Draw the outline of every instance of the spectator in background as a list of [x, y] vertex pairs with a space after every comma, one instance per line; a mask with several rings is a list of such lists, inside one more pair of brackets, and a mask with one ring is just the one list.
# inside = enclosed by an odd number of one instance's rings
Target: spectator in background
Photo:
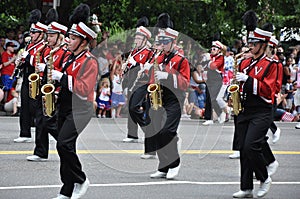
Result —
[[[14, 50], [15, 44], [12, 42], [8, 42], [5, 46], [6, 51], [3, 52], [1, 58], [2, 56], [2, 63], [3, 63], [1, 71], [1, 77], [4, 88], [5, 96], [6, 96], [8, 92], [12, 87], [13, 81], [15, 80], [10, 78], [13, 73], [15, 66], [16, 54], [15, 56]], [[6, 97], [5, 98], [6, 100]]]
[[1, 36], [0, 39], [0, 56], [5, 50], [5, 38]]
[[8, 28], [6, 32], [6, 37], [7, 37], [5, 41], [5, 43], [12, 42], [15, 44], [14, 50], [17, 51], [19, 49], [20, 45], [18, 41], [16, 39], [16, 34], [14, 29]]
[[99, 52], [98, 59], [97, 57], [99, 69], [99, 74], [101, 75], [101, 79], [104, 78], [110, 77], [109, 76], [109, 63], [106, 57], [108, 55], [109, 51], [107, 48], [103, 47], [102, 47]]
[[110, 94], [111, 96], [110, 87], [110, 82], [108, 78], [104, 78], [101, 82], [101, 84], [98, 91], [98, 96], [96, 99], [97, 104], [96, 117], [99, 118], [99, 117], [106, 118], [106, 113], [109, 109], [110, 111]]
[[[111, 80], [113, 85], [112, 86], [112, 91], [111, 100], [112, 104], [111, 106], [112, 118], [117, 118], [121, 117], [120, 113], [122, 108], [125, 103], [125, 97], [123, 93], [122, 82], [122, 77], [121, 60], [116, 59], [114, 64], [113, 65], [110, 77]], [[121, 59], [121, 56], [118, 57]]]
[[16, 90], [15, 88], [16, 88], [17, 81], [14, 81], [12, 88], [9, 90], [6, 101], [4, 105], [4, 111], [7, 112], [11, 112], [11, 116], [18, 116], [18, 104], [19, 94]]

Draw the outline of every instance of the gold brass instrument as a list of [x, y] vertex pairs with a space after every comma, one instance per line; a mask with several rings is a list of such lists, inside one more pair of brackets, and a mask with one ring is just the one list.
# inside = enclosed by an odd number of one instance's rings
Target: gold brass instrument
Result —
[[[147, 87], [147, 91], [149, 92], [150, 101], [152, 109], [154, 110], [158, 110], [158, 108], [162, 107], [162, 91], [161, 86], [158, 80], [155, 77], [155, 83], [151, 84]], [[157, 59], [155, 59], [153, 67], [154, 71], [154, 72], [159, 70], [158, 66]]]
[[[35, 65], [35, 72], [29, 75], [28, 79], [29, 81], [29, 97], [33, 99], [36, 99], [36, 95], [37, 97], [40, 93], [39, 86], [40, 88], [40, 77], [37, 70], [37, 68]], [[44, 44], [37, 50], [35, 58], [35, 64], [37, 65], [40, 61], [40, 51], [43, 47], [44, 49], [45, 44]]]
[[55, 93], [55, 87], [53, 84], [52, 78], [53, 64], [53, 53], [58, 49], [53, 49], [52, 51], [51, 49], [49, 56], [49, 60], [47, 63], [47, 84], [43, 85], [41, 89], [41, 91], [43, 95], [42, 97], [43, 113], [45, 116], [52, 117], [55, 110], [55, 96], [54, 91]]
[[[231, 94], [230, 98], [231, 98], [234, 115], [238, 115], [242, 110], [242, 106], [241, 99], [240, 89], [239, 82], [235, 79], [233, 79], [230, 86], [227, 89], [227, 91]], [[235, 77], [238, 71], [238, 59], [242, 57], [245, 52], [243, 52], [234, 56], [234, 66], [233, 70], [234, 76]]]

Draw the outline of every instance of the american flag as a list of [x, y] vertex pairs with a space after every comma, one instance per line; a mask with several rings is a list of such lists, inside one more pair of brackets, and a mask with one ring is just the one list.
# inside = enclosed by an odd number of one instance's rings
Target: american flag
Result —
[[285, 112], [282, 117], [281, 120], [285, 122], [292, 122], [294, 119], [294, 115], [292, 113], [286, 112]]

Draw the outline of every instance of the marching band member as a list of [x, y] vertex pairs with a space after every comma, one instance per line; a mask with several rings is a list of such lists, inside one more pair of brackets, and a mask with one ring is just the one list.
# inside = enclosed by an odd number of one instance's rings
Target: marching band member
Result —
[[[89, 185], [89, 181], [82, 169], [80, 161], [76, 153], [76, 141], [79, 135], [87, 125], [93, 114], [94, 90], [98, 73], [98, 66], [96, 58], [89, 52], [88, 45], [90, 41], [96, 38], [97, 34], [88, 27], [83, 22], [73, 21], [73, 24], [69, 32], [70, 41], [67, 48], [73, 53], [64, 61], [62, 71], [54, 70], [52, 72], [52, 79], [60, 82], [61, 86], [60, 92], [58, 98], [58, 126], [57, 149], [60, 159], [60, 173], [63, 184], [59, 194], [56, 199], [70, 198], [74, 199], [81, 198], [86, 192]], [[79, 6], [84, 6], [90, 9], [86, 4], [82, 4]]]
[[[36, 68], [36, 61], [41, 61], [41, 55], [39, 59], [38, 56], [42, 53], [45, 48], [44, 38], [44, 34], [47, 30], [47, 26], [39, 22], [31, 23], [30, 34], [31, 38], [31, 42], [24, 51], [21, 56], [23, 63], [18, 67], [23, 70], [23, 80], [21, 90], [21, 103], [22, 105], [20, 109], [20, 137], [14, 140], [14, 142], [31, 142], [31, 125], [35, 116], [36, 112], [36, 108], [37, 100], [30, 98], [29, 93], [30, 88], [28, 78], [31, 74], [35, 72]], [[36, 136], [41, 132], [41, 126], [36, 125]], [[39, 125], [41, 118], [36, 118], [35, 122]], [[17, 65], [20, 63], [18, 61]]]
[[[44, 63], [39, 63], [37, 67], [38, 67], [39, 71], [43, 73], [42, 85], [47, 84], [49, 79], [48, 74], [48, 70], [49, 64], [53, 64], [53, 69], [56, 70], [61, 71], [64, 58], [70, 55], [70, 53], [67, 49], [62, 46], [64, 40], [64, 36], [67, 32], [67, 27], [60, 24], [56, 22], [52, 22], [48, 27], [47, 33], [47, 39], [48, 45], [44, 52], [43, 57]], [[42, 118], [41, 126], [42, 124], [42, 130], [40, 135], [36, 136], [35, 144], [36, 144], [33, 155], [27, 157], [27, 161], [46, 161], [48, 157], [49, 142], [49, 138], [48, 133], [50, 133], [56, 140], [57, 136], [57, 119], [55, 111], [51, 117], [44, 114], [44, 103], [42, 98], [39, 98], [38, 109], [40, 110], [38, 117]], [[49, 63], [50, 59], [50, 55], [51, 57], [53, 63]]]
[[241, 180], [240, 190], [232, 195], [236, 198], [253, 197], [253, 171], [256, 177], [260, 182], [260, 186], [257, 193], [258, 198], [266, 195], [270, 188], [272, 181], [268, 175], [265, 158], [262, 149], [267, 132], [273, 119], [272, 107], [274, 102], [274, 96], [276, 85], [277, 64], [271, 59], [266, 56], [266, 50], [272, 33], [255, 27], [254, 30], [250, 30], [248, 34], [248, 44], [253, 57], [242, 61], [239, 66], [239, 71], [234, 78], [238, 81], [241, 82], [243, 94], [243, 111], [237, 116], [236, 127], [239, 131], [239, 148], [240, 152]]
[[157, 58], [158, 68], [153, 70], [154, 72], [151, 82], [159, 81], [160, 86], [163, 91], [162, 100], [162, 105], [166, 112], [167, 118], [162, 128], [155, 137], [157, 149], [157, 153], [159, 161], [158, 170], [149, 176], [152, 178], [163, 178], [172, 179], [177, 176], [180, 168], [180, 160], [177, 143], [179, 139], [177, 135], [177, 131], [181, 116], [182, 107], [185, 97], [185, 93], [189, 85], [190, 79], [190, 70], [188, 60], [180, 54], [174, 48], [175, 43], [179, 33], [177, 31], [170, 28], [161, 29], [158, 35], [158, 41], [162, 47], [163, 53]]
[[138, 71], [143, 68], [143, 66], [153, 53], [147, 46], [147, 42], [151, 37], [151, 33], [146, 27], [141, 26], [136, 29], [136, 32], [134, 38], [134, 43], [135, 47], [133, 51], [129, 54], [128, 60], [123, 67], [128, 72], [125, 72], [123, 82], [123, 86], [127, 87], [128, 91], [129, 107], [130, 117], [128, 117], [128, 121], [127, 125], [128, 131], [127, 138], [123, 139], [123, 142], [137, 142], [138, 138], [137, 131], [137, 123], [143, 126], [147, 123], [143, 117], [144, 109], [140, 109], [141, 105], [144, 101], [144, 97], [147, 93], [147, 80], [144, 80], [140, 77], [138, 81], [134, 86], [135, 79], [136, 80], [138, 75]]
[[[219, 123], [225, 123], [226, 113], [222, 110], [226, 109], [226, 104], [224, 100], [222, 99], [224, 95], [224, 92], [222, 88], [222, 73], [224, 70], [224, 56], [223, 52], [226, 47], [227, 46], [223, 45], [220, 41], [213, 41], [212, 44], [210, 55], [210, 61], [207, 65], [208, 69], [207, 77], [207, 82], [206, 82], [210, 96], [212, 108], [216, 113], [218, 115], [218, 119]], [[211, 114], [211, 119], [204, 122], [203, 125], [209, 125], [214, 123], [213, 118], [213, 114]]]

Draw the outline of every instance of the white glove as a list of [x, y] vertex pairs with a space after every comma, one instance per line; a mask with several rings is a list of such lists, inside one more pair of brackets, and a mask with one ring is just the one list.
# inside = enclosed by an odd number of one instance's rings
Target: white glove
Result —
[[161, 80], [169, 78], [168, 77], [168, 73], [166, 72], [159, 71], [155, 71], [154, 75], [157, 80]]
[[136, 62], [133, 57], [130, 57], [128, 61], [131, 65], [136, 65]]
[[248, 75], [245, 74], [240, 72], [237, 72], [236, 76], [236, 80], [240, 82], [244, 82], [248, 79]]
[[44, 63], [39, 63], [38, 62], [37, 67], [39, 71], [39, 72], [43, 72], [46, 66], [46, 64]]
[[21, 58], [25, 59], [28, 55], [30, 53], [27, 51], [25, 51], [21, 54]]
[[154, 64], [151, 64], [147, 62], [144, 64], [144, 70], [149, 70], [152, 66]]
[[55, 70], [53, 70], [52, 73], [52, 79], [55, 80], [61, 81], [59, 80], [62, 78], [63, 74], [62, 72]]

